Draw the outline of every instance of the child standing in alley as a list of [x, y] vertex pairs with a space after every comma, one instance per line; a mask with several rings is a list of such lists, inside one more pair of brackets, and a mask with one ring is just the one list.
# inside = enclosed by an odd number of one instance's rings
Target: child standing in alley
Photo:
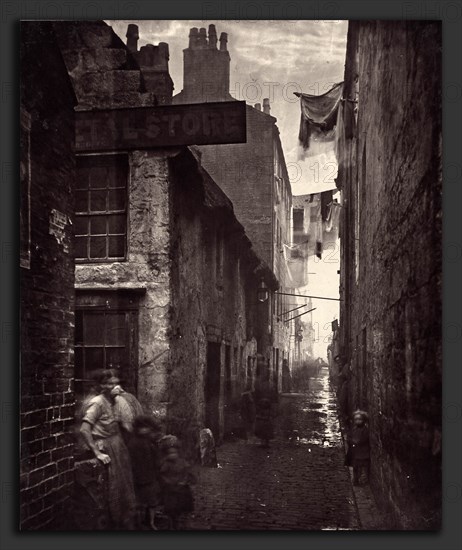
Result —
[[153, 417], [142, 415], [135, 418], [133, 422], [133, 432], [128, 444], [132, 467], [133, 476], [138, 508], [138, 520], [139, 528], [146, 528], [157, 531], [155, 524], [155, 517], [161, 503], [161, 491], [159, 481], [159, 452], [157, 441], [162, 436], [162, 427], [159, 421]]
[[180, 442], [175, 436], [167, 435], [162, 438], [159, 443], [161, 451], [160, 478], [164, 509], [165, 514], [169, 517], [171, 529], [176, 530], [179, 528], [181, 518], [186, 514], [193, 511], [194, 507], [194, 500], [191, 485], [195, 483], [195, 478], [188, 463], [180, 456]]
[[348, 465], [353, 466], [353, 484], [359, 486], [362, 474], [365, 473], [367, 482], [369, 480], [370, 460], [369, 431], [368, 422], [368, 416], [366, 412], [358, 410], [353, 413], [353, 423], [348, 436], [348, 450], [347, 454], [348, 460]]

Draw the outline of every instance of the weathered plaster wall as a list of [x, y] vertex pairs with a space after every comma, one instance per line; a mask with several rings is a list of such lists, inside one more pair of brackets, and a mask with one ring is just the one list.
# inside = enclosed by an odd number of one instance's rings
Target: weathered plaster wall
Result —
[[128, 252], [126, 261], [105, 263], [80, 264], [76, 266], [76, 288], [82, 290], [86, 288], [113, 289], [145, 289], [145, 294], [141, 296], [139, 303], [139, 346], [138, 397], [143, 405], [150, 411], [165, 411], [166, 393], [166, 379], [168, 367], [169, 347], [169, 338], [168, 334], [170, 299], [170, 260], [169, 255], [170, 231], [168, 158], [163, 151], [135, 152], [129, 155], [129, 177]]
[[[218, 440], [227, 432], [238, 429], [237, 402], [246, 382], [247, 357], [256, 355], [256, 340], [249, 318], [251, 308], [255, 307], [256, 290], [259, 279], [251, 272], [261, 263], [252, 251], [241, 226], [235, 220], [230, 202], [209, 177], [195, 171], [190, 160], [183, 155], [172, 160], [172, 221], [173, 225], [172, 244], [172, 347], [169, 382], [169, 420], [173, 431], [182, 433], [189, 451], [196, 459], [199, 430], [205, 426], [205, 397], [204, 390], [207, 373], [207, 341], [220, 344], [220, 362], [216, 366], [220, 375], [219, 409], [220, 427], [215, 436]], [[226, 397], [226, 345], [230, 346], [230, 391]], [[207, 199], [207, 195], [213, 187], [217, 196]], [[253, 297], [253, 303], [249, 302], [249, 296]]]

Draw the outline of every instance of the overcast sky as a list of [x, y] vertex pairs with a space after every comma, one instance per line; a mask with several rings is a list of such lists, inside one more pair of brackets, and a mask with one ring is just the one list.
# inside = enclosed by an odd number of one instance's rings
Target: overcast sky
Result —
[[[244, 100], [251, 104], [262, 103], [263, 98], [269, 97], [271, 101], [271, 114], [276, 117], [294, 194], [303, 194], [333, 187], [335, 173], [333, 156], [311, 158], [301, 163], [299, 158], [298, 133], [300, 114], [299, 100], [293, 95], [294, 91], [316, 94], [325, 93], [333, 84], [343, 80], [346, 45], [347, 21], [191, 21], [153, 21], [131, 21], [139, 26], [139, 47], [149, 43], [156, 45], [160, 42], [168, 42], [170, 54], [170, 73], [174, 82], [174, 95], [183, 88], [183, 49], [188, 47], [190, 27], [207, 27], [211, 22], [216, 25], [218, 37], [221, 32], [228, 32], [228, 48], [231, 58], [230, 93], [237, 99]], [[107, 21], [125, 42], [125, 37], [128, 21]]]
[[[269, 97], [271, 101], [271, 114], [276, 117], [294, 195], [317, 192], [335, 187], [336, 166], [334, 154], [308, 158], [301, 162], [299, 155], [298, 135], [300, 116], [299, 100], [292, 93], [296, 91], [318, 95], [324, 93], [334, 84], [343, 80], [348, 21], [191, 21], [152, 21], [107, 21], [124, 42], [128, 23], [136, 23], [139, 27], [139, 47], [149, 43], [156, 45], [160, 42], [168, 42], [170, 54], [170, 73], [175, 85], [174, 94], [180, 92], [183, 86], [183, 49], [188, 47], [190, 27], [207, 27], [211, 23], [215, 23], [218, 36], [223, 32], [228, 32], [228, 48], [231, 59], [230, 92], [236, 99], [244, 100], [251, 104], [262, 103], [263, 98]], [[335, 251], [327, 251], [322, 261], [311, 261], [309, 268], [309, 286], [304, 291], [313, 295], [338, 297], [338, 276], [337, 271], [340, 267], [340, 255], [338, 245]], [[338, 302], [333, 301], [313, 300], [313, 306], [317, 308], [313, 315], [317, 336], [314, 355], [326, 358], [327, 338], [331, 335], [330, 322], [338, 316]]]

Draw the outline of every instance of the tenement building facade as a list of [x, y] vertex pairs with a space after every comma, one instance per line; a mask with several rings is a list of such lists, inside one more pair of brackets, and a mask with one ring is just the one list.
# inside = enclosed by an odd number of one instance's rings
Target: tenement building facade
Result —
[[[247, 141], [241, 144], [213, 145], [201, 148], [202, 164], [226, 194], [232, 200], [237, 218], [243, 225], [258, 254], [272, 270], [279, 284], [280, 292], [290, 294], [295, 291], [290, 285], [284, 255], [284, 245], [291, 243], [292, 192], [275, 117], [270, 114], [270, 101], [265, 98], [262, 104], [246, 105]], [[227, 33], [222, 32], [218, 40], [215, 25], [209, 25], [208, 31], [204, 28], [190, 30], [188, 47], [184, 49], [183, 88], [172, 100], [174, 104], [231, 101], [235, 100], [230, 93], [230, 58]], [[272, 293], [269, 298], [266, 311], [268, 330], [259, 350], [267, 359], [268, 373], [275, 388], [281, 389], [283, 360], [292, 362], [294, 349], [289, 335], [294, 331], [292, 324], [284, 322], [284, 314], [293, 302], [290, 296]]]

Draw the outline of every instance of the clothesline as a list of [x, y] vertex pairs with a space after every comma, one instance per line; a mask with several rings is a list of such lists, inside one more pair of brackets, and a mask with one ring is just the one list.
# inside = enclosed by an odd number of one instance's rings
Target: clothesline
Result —
[[[357, 99], [343, 98], [344, 97], [340, 98], [341, 103], [342, 102], [348, 101], [354, 103], [358, 103], [358, 101]], [[302, 97], [304, 95], [308, 95], [310, 94], [305, 94], [298, 92], [293, 92], [294, 95], [298, 97]], [[322, 97], [320, 96], [312, 96], [315, 97]]]

